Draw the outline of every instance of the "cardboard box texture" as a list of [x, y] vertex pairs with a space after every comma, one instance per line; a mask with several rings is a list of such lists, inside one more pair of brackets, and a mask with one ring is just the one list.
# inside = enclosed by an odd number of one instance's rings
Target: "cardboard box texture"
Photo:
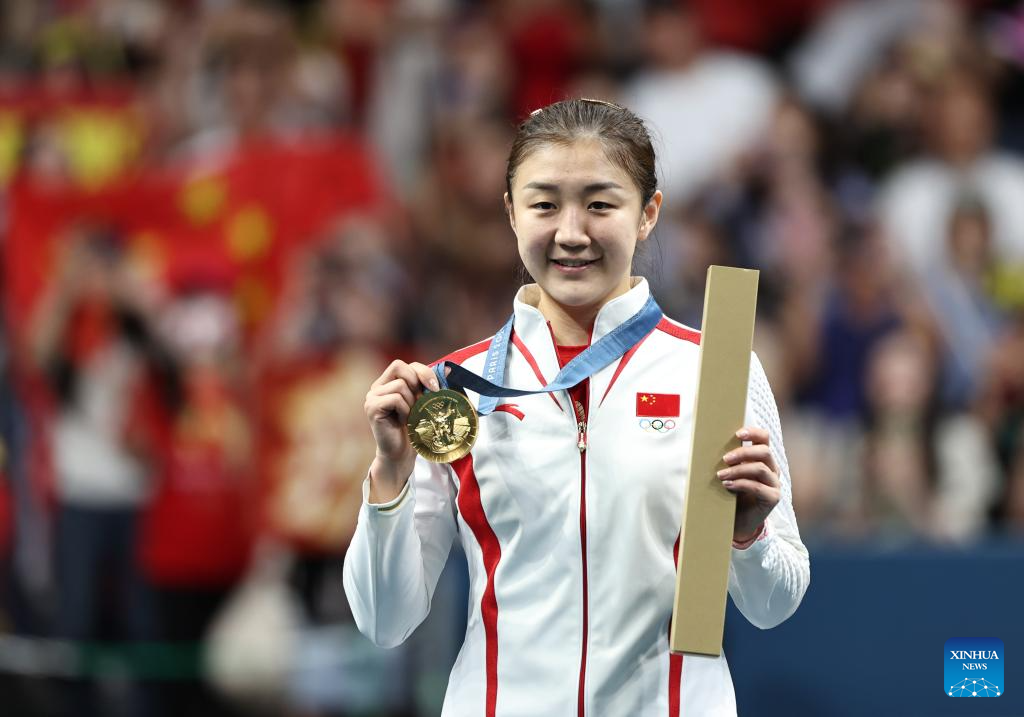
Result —
[[695, 398], [692, 449], [681, 527], [676, 590], [670, 634], [670, 649], [675, 652], [717, 656], [721, 653], [736, 504], [735, 496], [722, 487], [715, 473], [725, 466], [723, 454], [741, 445], [735, 433], [744, 423], [759, 271], [711, 265], [707, 275], [701, 335], [698, 383]]

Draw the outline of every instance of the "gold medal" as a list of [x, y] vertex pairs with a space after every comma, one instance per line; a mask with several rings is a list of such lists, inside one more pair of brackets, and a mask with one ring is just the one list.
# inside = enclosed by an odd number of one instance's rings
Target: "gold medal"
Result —
[[412, 407], [407, 424], [407, 432], [413, 447], [419, 455], [431, 462], [450, 463], [468, 454], [474, 445], [478, 429], [478, 415], [466, 395], [450, 389], [443, 389], [423, 394]]

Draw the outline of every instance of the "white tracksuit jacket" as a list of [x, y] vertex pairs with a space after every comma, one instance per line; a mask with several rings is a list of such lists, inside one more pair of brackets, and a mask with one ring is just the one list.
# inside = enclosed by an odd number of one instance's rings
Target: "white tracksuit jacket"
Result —
[[[451, 674], [442, 714], [446, 717], [640, 717], [734, 715], [737, 707], [726, 657], [669, 656], [668, 629], [674, 596], [676, 549], [686, 484], [698, 363], [699, 333], [665, 318], [633, 351], [591, 377], [585, 451], [578, 450], [579, 428], [566, 392], [502, 400], [498, 410], [482, 419], [473, 453], [448, 466], [419, 460], [403, 493], [387, 505], [364, 502], [344, 567], [345, 589], [359, 630], [380, 646], [395, 646], [405, 640], [429, 612], [433, 591], [454, 539], [460, 540], [469, 562], [470, 598], [466, 638]], [[792, 510], [790, 479], [774, 399], [757, 357], [752, 358], [746, 424], [769, 428], [773, 453], [782, 477], [781, 501], [770, 514], [762, 537], [744, 550], [733, 548], [728, 593], [747, 620], [762, 628], [775, 627], [795, 611], [809, 583], [809, 561]], [[547, 321], [535, 307], [536, 286], [527, 286], [516, 297], [514, 329], [506, 371], [505, 385], [526, 389], [545, 385], [560, 367]], [[650, 295], [646, 280], [635, 281], [633, 288], [600, 309], [592, 335], [595, 342], [639, 309]], [[654, 431], [636, 415], [638, 393], [679, 394], [680, 412], [673, 429]], [[480, 374], [489, 339], [447, 357]]]

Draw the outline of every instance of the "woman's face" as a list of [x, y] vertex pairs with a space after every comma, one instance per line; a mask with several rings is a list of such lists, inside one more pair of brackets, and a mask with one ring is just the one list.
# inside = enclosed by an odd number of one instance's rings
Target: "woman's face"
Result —
[[548, 144], [535, 148], [521, 162], [514, 177], [511, 198], [506, 194], [505, 200], [512, 227], [517, 237], [519, 253], [528, 271], [547, 297], [567, 310], [595, 309], [628, 290], [631, 264], [637, 242], [647, 239], [657, 220], [662, 197], [660, 191], [643, 207], [639, 189], [625, 169], [608, 159], [600, 143], [595, 140], [579, 140], [569, 144]]

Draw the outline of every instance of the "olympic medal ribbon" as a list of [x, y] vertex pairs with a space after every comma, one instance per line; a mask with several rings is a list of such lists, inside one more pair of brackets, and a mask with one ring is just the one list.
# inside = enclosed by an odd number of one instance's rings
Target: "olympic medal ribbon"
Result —
[[640, 310], [565, 365], [552, 381], [542, 388], [534, 390], [513, 389], [503, 386], [506, 362], [514, 317], [510, 318], [493, 338], [489, 347], [484, 368], [484, 376], [480, 376], [451, 361], [443, 361], [433, 368], [442, 388], [454, 387], [472, 390], [481, 396], [476, 412], [481, 416], [491, 413], [497, 405], [499, 398], [516, 397], [559, 391], [573, 387], [621, 357], [654, 329], [663, 317], [661, 309], [652, 295]]

